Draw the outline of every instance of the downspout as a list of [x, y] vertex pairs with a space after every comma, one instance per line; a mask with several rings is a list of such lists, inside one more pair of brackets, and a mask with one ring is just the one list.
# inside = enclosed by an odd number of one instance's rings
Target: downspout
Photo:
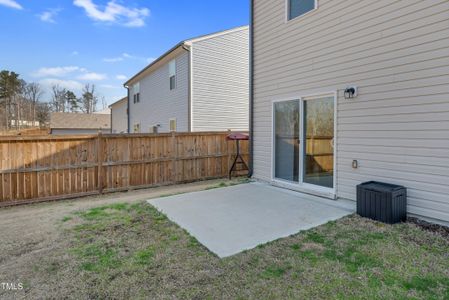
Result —
[[110, 132], [112, 135], [113, 131], [113, 119], [112, 106], [108, 107], [110, 108], [110, 113], [111, 111], [110, 116]]
[[188, 47], [185, 45], [183, 45], [182, 48], [189, 53], [188, 66], [188, 112], [187, 110], [188, 118], [188, 132], [191, 132], [191, 114], [192, 88], [192, 74], [191, 69], [192, 65], [191, 60], [192, 62], [192, 53], [190, 49], [190, 47]]
[[250, 18], [249, 41], [249, 137], [250, 135], [249, 144], [249, 170], [248, 177], [252, 177], [254, 168], [254, 157], [253, 159], [254, 151], [254, 125], [253, 127], [254, 119], [253, 111], [254, 99], [254, 82], [253, 78], [254, 66], [254, 52], [253, 48], [254, 44], [254, 0], [250, 0]]
[[128, 86], [124, 85], [124, 86], [127, 90], [127, 128], [128, 126], [127, 131], [128, 134], [132, 133], [130, 131], [130, 91]]

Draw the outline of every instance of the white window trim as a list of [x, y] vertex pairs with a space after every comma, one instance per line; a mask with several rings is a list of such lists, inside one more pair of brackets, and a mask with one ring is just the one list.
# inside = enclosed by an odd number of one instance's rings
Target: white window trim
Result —
[[[336, 199], [337, 191], [337, 159], [338, 153], [337, 144], [338, 146], [337, 137], [337, 104], [338, 94], [337, 90], [332, 92], [326, 92], [315, 94], [301, 95], [280, 99], [273, 100], [271, 106], [272, 113], [271, 120], [271, 177], [271, 183], [276, 186], [327, 198]], [[300, 112], [300, 131], [302, 131], [304, 127], [303, 108], [304, 110], [304, 101], [314, 99], [324, 98], [325, 97], [334, 97], [334, 169], [333, 178], [334, 184], [333, 188], [322, 187], [306, 183], [303, 182], [304, 151], [302, 140], [299, 155], [300, 168], [299, 179], [298, 183], [285, 180], [275, 177], [275, 148], [274, 144], [275, 132], [275, 114], [274, 107], [275, 103], [289, 101], [299, 101], [300, 107], [299, 114]], [[301, 139], [302, 139], [303, 133], [302, 132]]]
[[133, 93], [135, 94], [140, 93], [140, 82], [138, 82], [134, 84], [133, 87]]
[[290, 19], [289, 18], [290, 4], [290, 0], [285, 0], [285, 23], [287, 23], [291, 21], [300, 19], [314, 12], [318, 9], [319, 5], [318, 0], [315, 0], [315, 7], [314, 9], [294, 18]]

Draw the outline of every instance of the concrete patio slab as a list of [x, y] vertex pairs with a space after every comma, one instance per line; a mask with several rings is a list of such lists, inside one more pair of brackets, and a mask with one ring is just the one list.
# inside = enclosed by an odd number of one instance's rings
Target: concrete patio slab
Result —
[[150, 204], [154, 206], [171, 220], [186, 230], [208, 249], [220, 257], [227, 257], [268, 242], [306, 230], [340, 218], [355, 212], [355, 203], [348, 201], [334, 201], [283, 189], [260, 183], [249, 183], [235, 186], [148, 200]]

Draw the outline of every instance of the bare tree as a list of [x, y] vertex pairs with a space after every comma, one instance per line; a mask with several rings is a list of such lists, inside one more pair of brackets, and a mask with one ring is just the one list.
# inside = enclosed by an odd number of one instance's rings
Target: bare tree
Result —
[[27, 99], [30, 103], [30, 109], [32, 116], [33, 126], [34, 126], [36, 119], [36, 106], [43, 94], [44, 93], [42, 87], [37, 83], [32, 83], [26, 84], [25, 93]]
[[82, 93], [81, 102], [81, 108], [84, 113], [90, 114], [95, 112], [97, 108], [98, 98], [97, 93], [96, 95], [95, 85], [91, 84], [86, 84], [83, 89]]
[[102, 96], [101, 99], [102, 110], [103, 110], [107, 109], [108, 105], [104, 96]]
[[64, 88], [62, 88], [58, 85], [53, 85], [52, 88], [52, 94], [51, 105], [53, 109], [53, 111], [58, 112], [66, 112], [67, 106], [67, 90]]
[[36, 106], [36, 118], [39, 123], [41, 128], [47, 126], [49, 122], [50, 118], [50, 113], [51, 105], [48, 103], [46, 103], [38, 102]]

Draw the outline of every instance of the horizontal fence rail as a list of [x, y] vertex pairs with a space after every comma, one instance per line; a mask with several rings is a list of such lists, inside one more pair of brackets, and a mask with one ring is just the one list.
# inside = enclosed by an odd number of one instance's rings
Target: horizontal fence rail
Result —
[[[64, 136], [0, 137], [0, 154], [1, 158], [0, 173], [0, 206], [70, 198], [140, 188], [189, 182], [208, 179], [225, 177], [236, 153], [235, 142], [226, 140], [227, 132], [202, 133], [142, 134], [118, 135], [113, 134], [89, 136]], [[248, 160], [248, 141], [242, 141], [240, 145], [245, 161]]]

